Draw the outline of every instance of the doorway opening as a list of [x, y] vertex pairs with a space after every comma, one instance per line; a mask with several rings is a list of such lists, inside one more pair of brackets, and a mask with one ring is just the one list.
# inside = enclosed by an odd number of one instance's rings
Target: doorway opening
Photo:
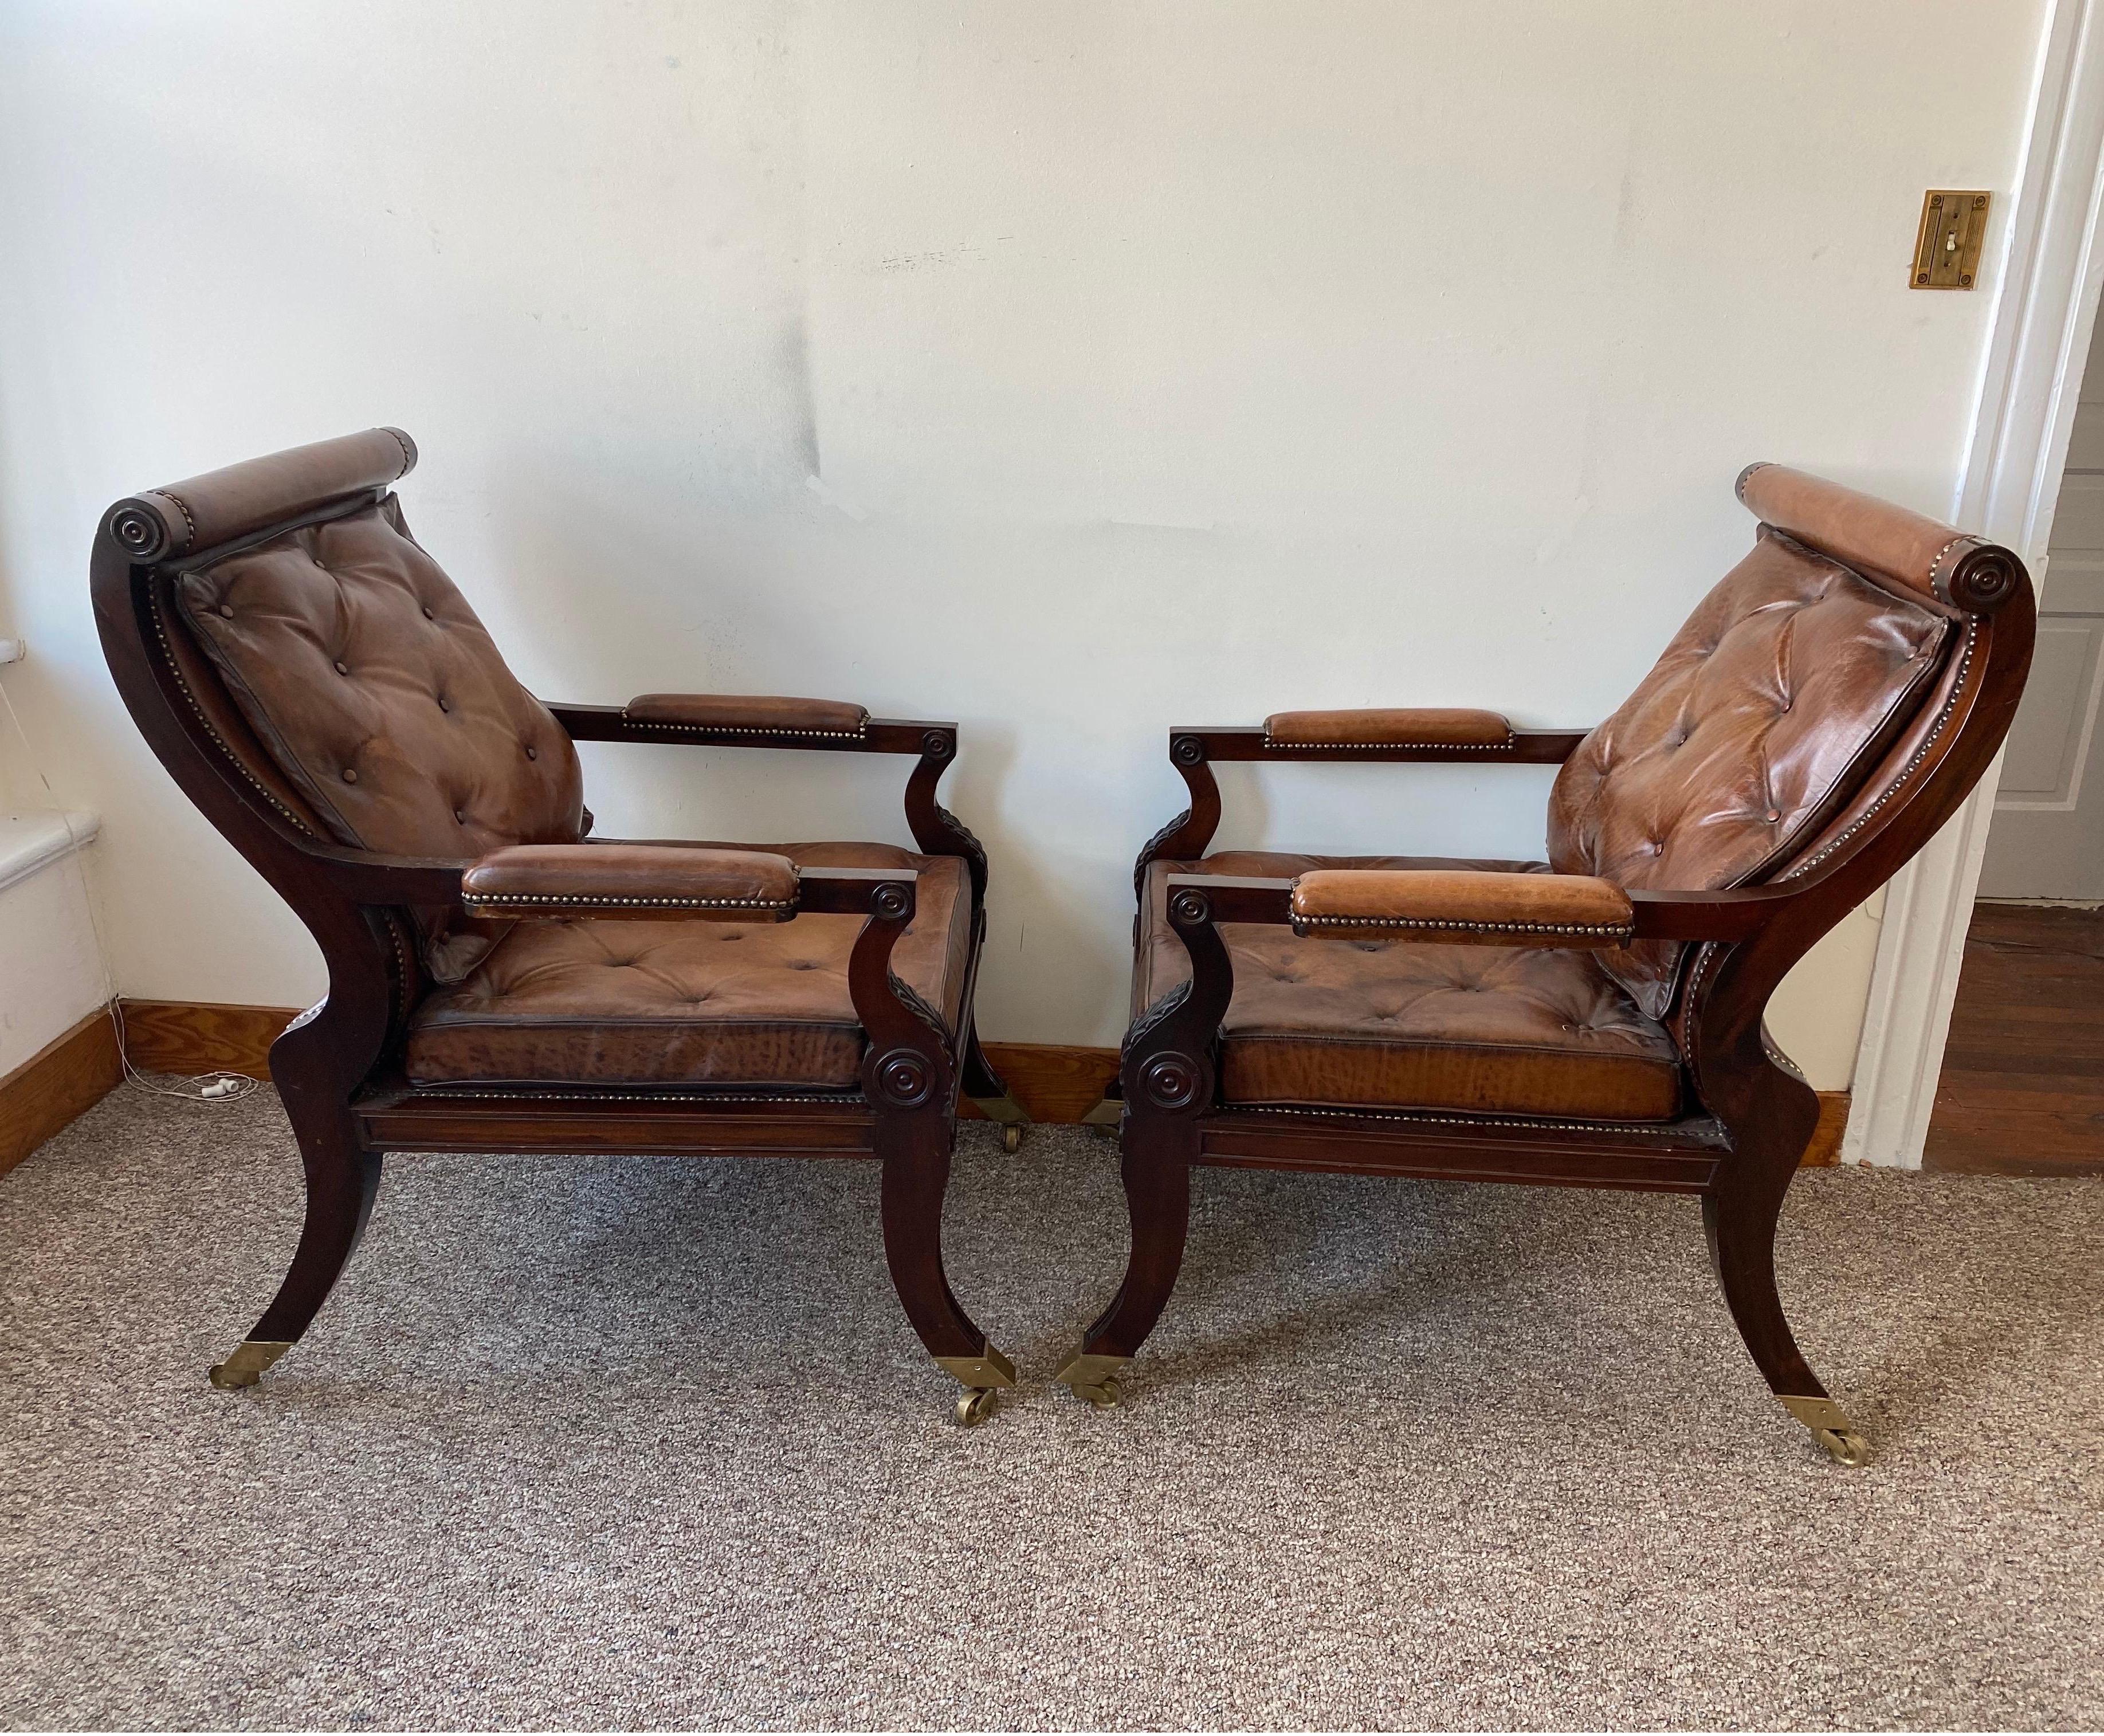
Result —
[[2097, 727], [2104, 687], [2104, 323], [2088, 354], [2040, 583], [2041, 604], [2034, 667], [2006, 750], [1923, 1162], [1930, 1169], [2030, 1174], [2104, 1171], [2104, 733]]

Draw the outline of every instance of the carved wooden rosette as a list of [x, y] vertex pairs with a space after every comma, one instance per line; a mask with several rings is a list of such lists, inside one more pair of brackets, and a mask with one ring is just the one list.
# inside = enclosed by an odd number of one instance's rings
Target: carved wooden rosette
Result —
[[913, 882], [905, 879], [884, 881], [871, 890], [870, 915], [849, 957], [849, 990], [855, 1012], [869, 1039], [862, 1067], [863, 1092], [871, 1103], [900, 1111], [947, 1107], [953, 1095], [956, 1066], [953, 1039], [938, 1012], [889, 968], [892, 950], [912, 920], [916, 903]]
[[1233, 992], [1232, 963], [1214, 921], [1211, 901], [1201, 892], [1186, 886], [1172, 893], [1168, 919], [1192, 959], [1192, 976], [1152, 1006], [1129, 1032], [1121, 1055], [1121, 1078], [1129, 1114], [1194, 1115], [1212, 1106], [1217, 1094], [1219, 1033]]

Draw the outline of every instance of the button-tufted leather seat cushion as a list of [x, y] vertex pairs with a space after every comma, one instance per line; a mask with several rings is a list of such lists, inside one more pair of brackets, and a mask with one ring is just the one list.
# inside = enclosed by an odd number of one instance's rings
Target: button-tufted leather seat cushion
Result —
[[[1670, 1038], [1604, 970], [1597, 953], [1296, 937], [1283, 926], [1222, 924], [1235, 971], [1235, 992], [1223, 1027], [1222, 1093], [1226, 1102], [1434, 1109], [1579, 1119], [1669, 1120], [1680, 1106], [1680, 1063]], [[1134, 1000], [1135, 1014], [1189, 976], [1188, 955], [1166, 920], [1166, 879], [1173, 873], [1203, 873], [1288, 879], [1324, 869], [1448, 870], [1545, 874], [1547, 864], [1439, 858], [1321, 857], [1263, 852], [1228, 852], [1195, 862], [1160, 861], [1150, 865]]]
[[[1705, 890], [1756, 883], [1785, 866], [1857, 791], [1932, 688], [1954, 637], [1951, 613], [1918, 594], [1892, 591], [1775, 532], [1765, 532], [1750, 554], [1704, 599], [1630, 698], [1579, 746], [1556, 779], [1549, 808], [1549, 857], [1557, 872], [1598, 876], [1629, 889]], [[1647, 941], [1600, 959], [1650, 1017], [1662, 1017], [1672, 1001], [1683, 946]]]
[[[483, 624], [443, 570], [409, 536], [393, 496], [345, 518], [292, 531], [182, 576], [176, 593], [181, 612], [256, 737], [338, 843], [390, 855], [469, 861], [506, 844], [576, 842], [584, 830], [580, 766], [569, 736], [509, 670]], [[457, 975], [501, 926], [475, 941], [463, 921], [445, 941], [442, 916], [426, 913], [426, 964], [441, 981]]]
[[[417, 1084], [555, 1084], [603, 1087], [642, 1085], [853, 1090], [866, 1041], [848, 994], [847, 967], [863, 917], [810, 914], [783, 924], [621, 920], [521, 921], [459, 985], [432, 994], [412, 1016], [405, 1069]], [[871, 844], [717, 846], [785, 856], [801, 867], [911, 868], [918, 871], [916, 915], [892, 954], [892, 970], [956, 1030], [970, 959], [971, 898], [963, 861]]]

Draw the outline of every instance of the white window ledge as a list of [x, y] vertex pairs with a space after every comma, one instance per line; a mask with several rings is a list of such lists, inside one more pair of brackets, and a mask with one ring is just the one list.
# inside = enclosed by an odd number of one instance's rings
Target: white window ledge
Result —
[[6, 888], [86, 846], [100, 833], [100, 816], [88, 810], [69, 810], [0, 817], [0, 891]]

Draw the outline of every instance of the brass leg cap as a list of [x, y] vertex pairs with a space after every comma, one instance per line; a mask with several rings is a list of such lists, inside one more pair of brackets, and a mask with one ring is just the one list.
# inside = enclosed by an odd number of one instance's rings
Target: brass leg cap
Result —
[[994, 1347], [988, 1343], [979, 1355], [969, 1357], [935, 1357], [937, 1364], [968, 1389], [1010, 1387], [1016, 1382], [1014, 1364]]
[[999, 1391], [994, 1388], [974, 1388], [969, 1390], [958, 1400], [955, 1409], [956, 1422], [964, 1428], [976, 1427], [992, 1415], [999, 1404]]
[[292, 1347], [290, 1342], [246, 1340], [224, 1361], [210, 1368], [209, 1378], [213, 1386], [226, 1390], [256, 1385], [262, 1373]]
[[1794, 1418], [1808, 1427], [1817, 1444], [1836, 1462], [1855, 1468], [1868, 1463], [1870, 1456], [1869, 1444], [1839, 1406], [1830, 1398], [1778, 1394], [1779, 1400]]
[[1069, 1359], [1054, 1378], [1069, 1386], [1077, 1395], [1099, 1408], [1109, 1408], [1121, 1401], [1121, 1376], [1131, 1362], [1131, 1358], [1079, 1352]]

